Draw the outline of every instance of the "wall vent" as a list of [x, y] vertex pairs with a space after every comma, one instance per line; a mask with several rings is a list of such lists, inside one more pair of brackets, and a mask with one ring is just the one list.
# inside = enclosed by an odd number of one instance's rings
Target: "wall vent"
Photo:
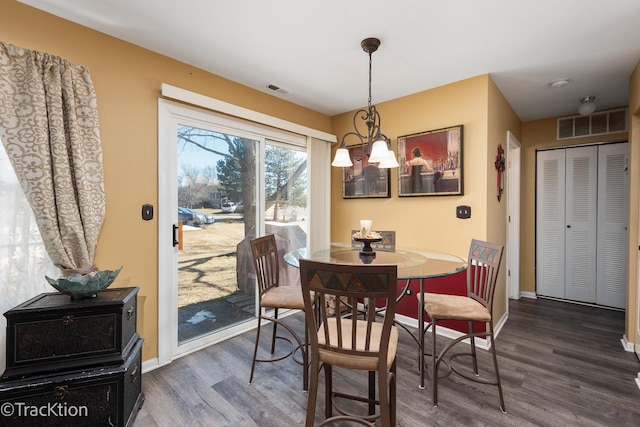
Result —
[[576, 116], [561, 118], [557, 120], [557, 140], [615, 133], [627, 131], [627, 108], [601, 112], [595, 113], [589, 116]]

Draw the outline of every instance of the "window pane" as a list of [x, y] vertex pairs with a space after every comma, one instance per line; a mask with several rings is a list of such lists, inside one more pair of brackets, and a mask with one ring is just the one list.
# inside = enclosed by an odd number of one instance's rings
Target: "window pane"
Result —
[[255, 317], [255, 285], [239, 284], [238, 277], [237, 252], [245, 237], [254, 230], [256, 221], [255, 214], [256, 141], [236, 136], [188, 126], [179, 126], [177, 138], [178, 183], [178, 220], [182, 222], [182, 248], [178, 252], [178, 342], [182, 343], [224, 329]]
[[[265, 234], [275, 234], [278, 247], [281, 254], [307, 246], [307, 156], [305, 152], [278, 145], [267, 145], [265, 151]], [[287, 286], [299, 285], [299, 275], [298, 270], [282, 262], [280, 278], [281, 284]]]

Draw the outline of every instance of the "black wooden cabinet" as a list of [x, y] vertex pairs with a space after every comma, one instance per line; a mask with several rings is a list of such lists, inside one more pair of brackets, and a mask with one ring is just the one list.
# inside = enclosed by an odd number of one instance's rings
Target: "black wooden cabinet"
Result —
[[58, 293], [42, 293], [3, 314], [7, 319], [7, 367], [1, 379], [15, 379], [23, 376], [88, 366], [102, 366], [116, 364], [122, 364], [139, 337], [136, 331], [137, 307], [137, 295], [139, 288], [113, 288], [99, 292], [95, 298], [79, 300], [72, 300], [69, 296]]
[[141, 349], [143, 340], [136, 331], [137, 288], [114, 288], [99, 292], [94, 299], [72, 300], [68, 296], [57, 293], [42, 294], [4, 313], [7, 320], [7, 367], [0, 382], [0, 424], [4, 426], [42, 425], [71, 426], [130, 426], [145, 398], [141, 390]]

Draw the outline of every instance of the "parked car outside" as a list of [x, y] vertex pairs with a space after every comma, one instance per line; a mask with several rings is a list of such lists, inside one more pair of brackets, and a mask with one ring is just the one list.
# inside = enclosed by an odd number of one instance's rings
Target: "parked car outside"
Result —
[[204, 214], [206, 218], [206, 222], [207, 224], [211, 224], [215, 222], [215, 219], [213, 214], [209, 213], [204, 213]]
[[222, 209], [221, 207], [222, 213], [234, 213], [236, 210], [236, 206], [234, 202], [226, 202], [222, 204]]
[[201, 225], [201, 221], [191, 210], [182, 207], [178, 207], [178, 220], [183, 222], [184, 225], [188, 225], [195, 226]]
[[192, 209], [187, 208], [183, 208], [190, 212], [195, 216], [197, 217], [199, 225], [202, 225], [207, 224], [207, 218], [205, 214], [198, 212]]
[[235, 213], [243, 213], [244, 211], [244, 209], [243, 202], [241, 201], [236, 204]]
[[210, 213], [200, 212], [193, 209], [188, 209], [195, 213], [198, 217], [204, 221], [203, 223], [206, 224], [211, 224], [215, 222], [215, 220], [214, 215]]

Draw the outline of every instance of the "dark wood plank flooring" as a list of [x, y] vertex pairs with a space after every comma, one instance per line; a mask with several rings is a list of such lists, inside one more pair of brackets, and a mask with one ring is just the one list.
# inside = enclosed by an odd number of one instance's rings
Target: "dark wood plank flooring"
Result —
[[[418, 389], [417, 350], [414, 340], [402, 331], [398, 359], [398, 426], [640, 426], [640, 391], [635, 381], [640, 365], [634, 353], [624, 351], [620, 341], [624, 332], [624, 313], [616, 311], [541, 299], [510, 301], [510, 317], [496, 340], [507, 414], [500, 412], [496, 387], [483, 386], [452, 376], [439, 382], [439, 406], [435, 409], [431, 403], [431, 388], [428, 376], [426, 390]], [[274, 364], [258, 364], [253, 384], [248, 384], [251, 357], [255, 332], [250, 332], [179, 359], [168, 365], [142, 375], [146, 400], [134, 423], [134, 427], [169, 426], [245, 426], [286, 427], [304, 424], [307, 394], [301, 391], [301, 367], [289, 358]], [[335, 386], [351, 390], [366, 390], [366, 377], [362, 374], [335, 370], [334, 377]], [[323, 395], [324, 385], [321, 374], [316, 421], [321, 421], [324, 408]], [[303, 316], [298, 314], [287, 319], [299, 332], [303, 330]], [[481, 364], [490, 363], [490, 354], [480, 350]]]

